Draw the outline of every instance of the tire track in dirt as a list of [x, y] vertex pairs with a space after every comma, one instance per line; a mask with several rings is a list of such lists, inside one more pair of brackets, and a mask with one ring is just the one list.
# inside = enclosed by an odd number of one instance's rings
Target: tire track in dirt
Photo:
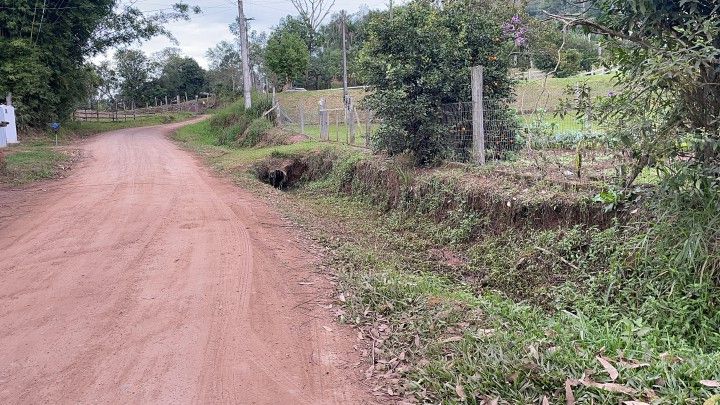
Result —
[[284, 223], [277, 213], [249, 193], [211, 175], [190, 156], [165, 138], [178, 124], [139, 129], [129, 129], [100, 135], [82, 146], [88, 157], [69, 178], [26, 190], [0, 189], [0, 206], [19, 205], [0, 219], [0, 372], [0, 403], [183, 403], [302, 404], [369, 403], [374, 399], [360, 383], [359, 358], [352, 347], [353, 333], [336, 324], [324, 306], [331, 302], [331, 282], [315, 271], [318, 264], [296, 230]]

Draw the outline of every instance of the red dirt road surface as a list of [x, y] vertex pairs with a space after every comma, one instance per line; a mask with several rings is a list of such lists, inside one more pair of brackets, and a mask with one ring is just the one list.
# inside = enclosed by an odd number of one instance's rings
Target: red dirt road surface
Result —
[[213, 176], [185, 152], [164, 137], [178, 125], [117, 131], [96, 137], [82, 146], [88, 157], [68, 179], [20, 190], [0, 190], [0, 403], [98, 403], [299, 404], [372, 403], [360, 381], [349, 331], [336, 324], [328, 308], [332, 301], [332, 284], [316, 271], [318, 263], [297, 232], [260, 199]]

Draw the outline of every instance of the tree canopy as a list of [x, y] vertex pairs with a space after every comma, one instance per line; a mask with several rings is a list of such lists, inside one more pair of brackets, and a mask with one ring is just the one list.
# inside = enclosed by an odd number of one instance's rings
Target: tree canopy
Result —
[[715, 182], [720, 172], [720, 66], [720, 5], [715, 1], [701, 0], [672, 1], [668, 0], [593, 0], [593, 5], [599, 12], [596, 17], [555, 16], [569, 26], [580, 26], [605, 38], [605, 45], [611, 57], [610, 63], [618, 68], [617, 80], [621, 91], [606, 101], [605, 118], [612, 121], [614, 141], [630, 149], [638, 163], [630, 180], [647, 164], [681, 156], [680, 162], [692, 162], [700, 167], [699, 173], [712, 172], [707, 181]]
[[307, 47], [304, 41], [295, 33], [278, 31], [272, 34], [268, 40], [265, 56], [268, 69], [276, 75], [281, 80], [283, 80], [286, 86], [291, 86], [294, 79], [300, 76], [306, 71], [309, 61], [309, 56]]
[[493, 7], [493, 3], [464, 0], [455, 1], [440, 7], [429, 1], [416, 0], [394, 10], [392, 15], [388, 12], [379, 14], [371, 19], [367, 28], [368, 35], [360, 54], [360, 65], [363, 78], [375, 88], [375, 92], [366, 98], [367, 102], [384, 121], [375, 139], [375, 146], [391, 154], [411, 151], [419, 163], [426, 164], [442, 158], [449, 140], [443, 127], [442, 108], [444, 104], [470, 100], [470, 67], [477, 65], [485, 66], [485, 94], [500, 107], [512, 96], [511, 83], [508, 74], [508, 54], [513, 45], [502, 29], [502, 23], [510, 19], [512, 11], [505, 7]]
[[151, 15], [143, 14], [139, 9], [131, 5], [123, 5], [117, 0], [48, 0], [40, 4], [31, 0], [0, 0], [0, 94], [13, 92], [20, 126], [44, 126], [47, 122], [68, 117], [78, 101], [83, 99], [92, 91], [93, 73], [86, 60], [112, 47], [128, 44], [160, 35], [170, 35], [165, 26], [168, 21], [189, 18], [190, 13], [199, 11], [179, 2]]

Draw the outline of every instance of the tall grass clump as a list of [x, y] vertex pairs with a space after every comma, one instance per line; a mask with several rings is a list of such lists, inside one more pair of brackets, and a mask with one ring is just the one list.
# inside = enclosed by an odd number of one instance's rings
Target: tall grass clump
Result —
[[711, 186], [700, 188], [679, 189], [665, 185], [649, 202], [646, 213], [639, 219], [626, 225], [623, 230], [624, 238], [612, 260], [610, 271], [595, 279], [596, 296], [601, 296], [600, 305], [611, 306], [619, 313], [631, 314], [650, 323], [672, 336], [679, 336], [702, 348], [716, 350], [720, 345], [720, 188]]
[[257, 93], [253, 95], [252, 107], [246, 111], [243, 100], [239, 100], [216, 112], [210, 119], [210, 128], [216, 135], [218, 145], [231, 145], [237, 141], [239, 137], [245, 133], [254, 121], [261, 117], [272, 108], [272, 101], [265, 95]]

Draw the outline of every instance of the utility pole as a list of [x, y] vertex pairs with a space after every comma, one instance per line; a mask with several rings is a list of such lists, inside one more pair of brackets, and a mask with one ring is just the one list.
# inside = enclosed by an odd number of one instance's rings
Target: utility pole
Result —
[[346, 34], [346, 25], [347, 15], [344, 9], [341, 13], [342, 19], [341, 23], [342, 35], [342, 39], [343, 67], [343, 99], [345, 106], [345, 110], [347, 114], [349, 107], [348, 77], [347, 68], [347, 57]]
[[393, 17], [393, 12], [394, 4], [393, 0], [389, 0], [389, 7], [390, 19], [394, 18]]
[[250, 109], [252, 105], [251, 94], [251, 75], [249, 63], [249, 53], [247, 29], [247, 20], [245, 17], [243, 6], [243, 0], [238, 0], [238, 10], [239, 16], [238, 20], [239, 26], [240, 41], [243, 77], [243, 89], [244, 93], [245, 109]]

